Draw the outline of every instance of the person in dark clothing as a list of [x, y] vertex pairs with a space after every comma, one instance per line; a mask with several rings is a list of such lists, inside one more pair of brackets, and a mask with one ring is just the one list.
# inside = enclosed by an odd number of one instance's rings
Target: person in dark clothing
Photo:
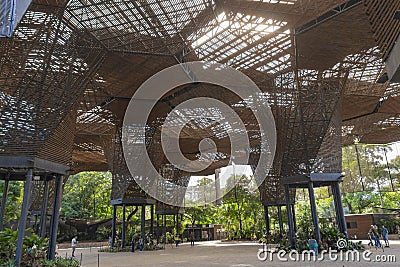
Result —
[[190, 235], [191, 248], [192, 247], [194, 246], [194, 232], [192, 231]]
[[139, 246], [140, 252], [143, 251], [144, 243], [144, 241], [142, 237], [139, 239]]

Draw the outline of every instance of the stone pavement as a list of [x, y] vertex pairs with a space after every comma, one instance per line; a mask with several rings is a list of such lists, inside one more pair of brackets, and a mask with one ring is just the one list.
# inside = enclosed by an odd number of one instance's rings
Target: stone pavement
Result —
[[[263, 247], [260, 244], [243, 242], [230, 242], [210, 241], [208, 242], [197, 242], [195, 247], [190, 247], [189, 243], [182, 244], [177, 248], [167, 245], [165, 250], [153, 251], [147, 251], [131, 253], [127, 252], [123, 253], [113, 253], [97, 252], [98, 248], [84, 248], [76, 250], [77, 260], [82, 253], [82, 266], [87, 267], [128, 267], [132, 266], [143, 267], [157, 266], [164, 267], [178, 267], [182, 266], [195, 267], [223, 266], [232, 267], [275, 266], [286, 266], [303, 267], [326, 266], [339, 267], [400, 266], [400, 241], [391, 241], [391, 247], [386, 249], [384, 253], [382, 251], [371, 249], [372, 254], [367, 257], [372, 261], [365, 261], [360, 253], [360, 261], [353, 262], [345, 261], [345, 254], [341, 260], [332, 261], [327, 254], [322, 261], [294, 261], [289, 259], [289, 254], [282, 257], [289, 260], [285, 262], [279, 261], [275, 253], [273, 260], [260, 261], [257, 256], [257, 251]], [[62, 256], [71, 255], [71, 249], [61, 249], [57, 252]], [[378, 257], [389, 260], [389, 255], [393, 255], [389, 262], [377, 262]]]

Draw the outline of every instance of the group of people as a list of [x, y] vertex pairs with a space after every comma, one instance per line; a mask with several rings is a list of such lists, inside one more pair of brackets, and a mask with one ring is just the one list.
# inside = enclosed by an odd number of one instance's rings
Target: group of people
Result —
[[388, 230], [385, 226], [382, 226], [381, 231], [381, 233], [379, 233], [379, 230], [377, 225], [371, 225], [371, 227], [368, 233], [369, 243], [368, 245], [371, 247], [373, 246], [377, 249], [378, 248], [384, 248], [381, 246], [383, 246], [380, 241], [380, 237], [381, 235], [385, 243], [385, 247], [389, 247]]

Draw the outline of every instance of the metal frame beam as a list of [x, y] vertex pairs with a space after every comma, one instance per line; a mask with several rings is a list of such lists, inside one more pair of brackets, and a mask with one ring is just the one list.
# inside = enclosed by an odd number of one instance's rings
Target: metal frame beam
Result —
[[64, 176], [60, 175], [56, 178], [56, 188], [52, 215], [50, 229], [50, 238], [49, 245], [48, 258], [52, 260], [53, 259], [55, 258], [56, 246], [57, 238], [58, 224], [60, 208], [61, 208], [62, 194], [63, 177]]
[[21, 263], [21, 259], [23, 251], [23, 242], [25, 234], [26, 223], [28, 212], [31, 190], [33, 171], [34, 170], [30, 169], [27, 172], [24, 186], [23, 201], [21, 211], [21, 215], [19, 220], [18, 229], [18, 234], [16, 248], [15, 262], [15, 266], [19, 267]]
[[4, 220], [6, 205], [8, 195], [9, 181], [10, 176], [10, 172], [8, 172], [5, 181], [4, 179], [3, 192], [2, 199], [0, 209], [0, 230], [1, 232], [4, 228]]
[[318, 17], [307, 23], [295, 29], [295, 34], [300, 34], [305, 32], [341, 14], [349, 10], [362, 3], [364, 1], [362, 0], [351, 0], [339, 6], [338, 6], [331, 10]]
[[26, 156], [8, 156], [0, 155], [0, 168], [24, 169], [25, 168], [44, 170], [46, 171], [64, 175], [68, 174], [70, 168], [69, 166], [53, 162], [36, 157]]

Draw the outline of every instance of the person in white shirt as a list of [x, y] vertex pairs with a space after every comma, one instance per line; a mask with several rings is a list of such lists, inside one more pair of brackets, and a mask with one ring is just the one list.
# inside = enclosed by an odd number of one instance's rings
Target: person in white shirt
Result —
[[78, 242], [77, 240], [77, 236], [76, 236], [72, 239], [71, 243], [72, 253], [72, 257], [75, 257], [74, 253], [75, 255], [76, 246]]

